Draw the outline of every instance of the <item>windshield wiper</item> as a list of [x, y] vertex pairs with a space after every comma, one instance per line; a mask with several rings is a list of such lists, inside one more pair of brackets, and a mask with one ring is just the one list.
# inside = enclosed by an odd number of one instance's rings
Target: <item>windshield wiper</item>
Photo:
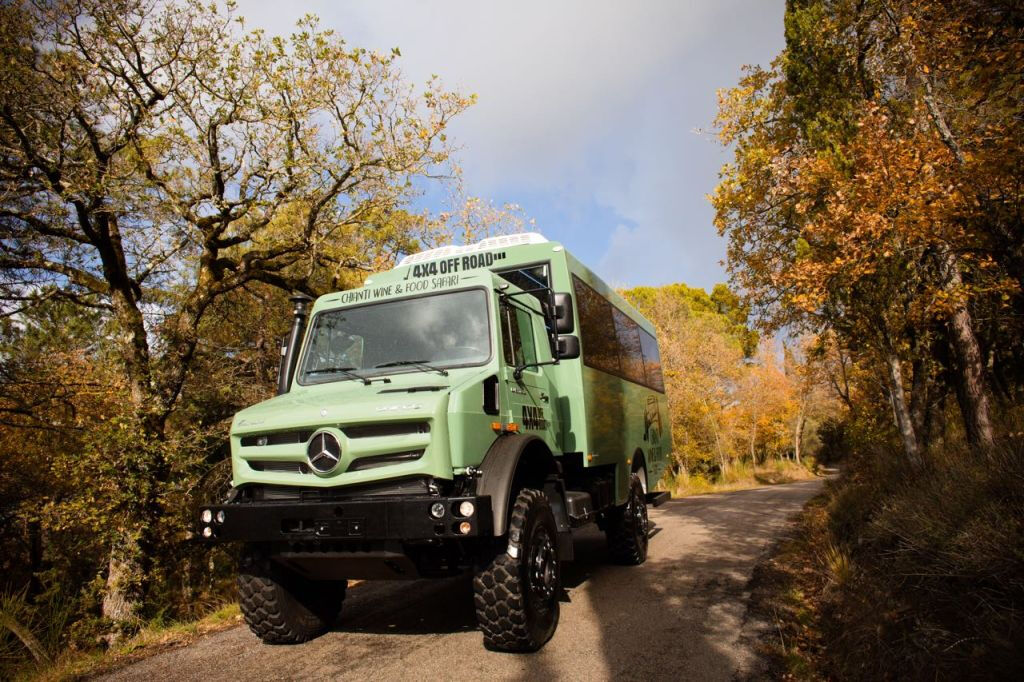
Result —
[[304, 373], [309, 374], [340, 373], [350, 378], [360, 380], [365, 385], [370, 385], [371, 381], [367, 378], [358, 374], [352, 370], [358, 369], [354, 367], [327, 367], [308, 370]]
[[432, 366], [426, 360], [396, 360], [375, 365], [375, 368], [397, 367], [408, 366], [416, 367], [422, 371], [430, 371], [437, 372], [443, 376], [448, 376], [449, 372], [444, 369]]

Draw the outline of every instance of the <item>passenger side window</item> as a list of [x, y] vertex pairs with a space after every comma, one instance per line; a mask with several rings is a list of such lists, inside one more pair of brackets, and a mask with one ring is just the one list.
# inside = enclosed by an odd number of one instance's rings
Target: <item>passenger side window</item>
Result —
[[656, 339], [649, 333], [641, 328], [640, 332], [642, 351], [647, 385], [659, 392], [665, 392], [659, 348]]
[[593, 289], [573, 275], [573, 282], [579, 319], [584, 363], [594, 368], [616, 375], [620, 374], [617, 339], [611, 304]]
[[504, 357], [507, 365], [512, 366], [519, 366], [537, 362], [537, 355], [535, 337], [533, 331], [532, 315], [521, 307], [506, 303], [501, 306], [501, 327]]
[[619, 310], [613, 306], [612, 310], [620, 353], [620, 359], [622, 374], [628, 380], [641, 384], [645, 384], [645, 366], [642, 351], [639, 326], [631, 319]]

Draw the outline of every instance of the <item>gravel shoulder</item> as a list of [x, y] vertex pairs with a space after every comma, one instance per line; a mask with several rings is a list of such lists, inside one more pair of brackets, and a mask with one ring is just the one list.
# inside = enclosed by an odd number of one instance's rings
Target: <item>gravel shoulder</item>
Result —
[[204, 636], [187, 647], [162, 653], [106, 675], [105, 680], [380, 679], [396, 680], [459, 679], [538, 680], [667, 679], [716, 680], [756, 677], [764, 668], [753, 647], [766, 624], [748, 620], [749, 582], [754, 566], [806, 501], [821, 489], [821, 480], [673, 500], [650, 512], [657, 527], [646, 564], [636, 568], [607, 565], [604, 535], [590, 527], [576, 537], [576, 561], [566, 565], [560, 627], [551, 641], [539, 652], [525, 656], [484, 651], [473, 613], [471, 583], [466, 577], [435, 581], [364, 583], [350, 590], [341, 618], [332, 631], [317, 640], [297, 646], [271, 646], [262, 644], [243, 626]]

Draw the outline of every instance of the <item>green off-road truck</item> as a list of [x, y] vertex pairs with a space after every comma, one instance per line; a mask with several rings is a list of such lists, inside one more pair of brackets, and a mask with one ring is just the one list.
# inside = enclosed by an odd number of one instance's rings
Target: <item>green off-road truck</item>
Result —
[[647, 506], [668, 496], [647, 491], [659, 480], [672, 447], [657, 340], [651, 324], [560, 245], [531, 233], [486, 239], [474, 245], [445, 247], [405, 257], [393, 271], [372, 275], [362, 288], [321, 296], [308, 311], [309, 298], [295, 297], [294, 327], [283, 345], [278, 396], [237, 413], [231, 429], [232, 489], [224, 503], [200, 508], [197, 532], [205, 542], [244, 542], [238, 581], [242, 611], [251, 630], [268, 643], [298, 643], [323, 633], [339, 616], [348, 579], [410, 579], [473, 572], [476, 612], [486, 647], [506, 651], [533, 651], [544, 645], [558, 625], [561, 562], [573, 559], [572, 529], [595, 521], [606, 533], [612, 560], [631, 565], [645, 562], [649, 533]]

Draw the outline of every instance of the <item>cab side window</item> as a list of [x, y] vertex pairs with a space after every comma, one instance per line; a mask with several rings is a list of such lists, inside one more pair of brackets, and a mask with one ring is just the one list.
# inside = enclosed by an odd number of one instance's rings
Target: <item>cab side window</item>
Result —
[[519, 366], [537, 362], [537, 354], [532, 317], [529, 312], [516, 305], [506, 303], [501, 305], [501, 326], [503, 351], [506, 364], [510, 366]]

